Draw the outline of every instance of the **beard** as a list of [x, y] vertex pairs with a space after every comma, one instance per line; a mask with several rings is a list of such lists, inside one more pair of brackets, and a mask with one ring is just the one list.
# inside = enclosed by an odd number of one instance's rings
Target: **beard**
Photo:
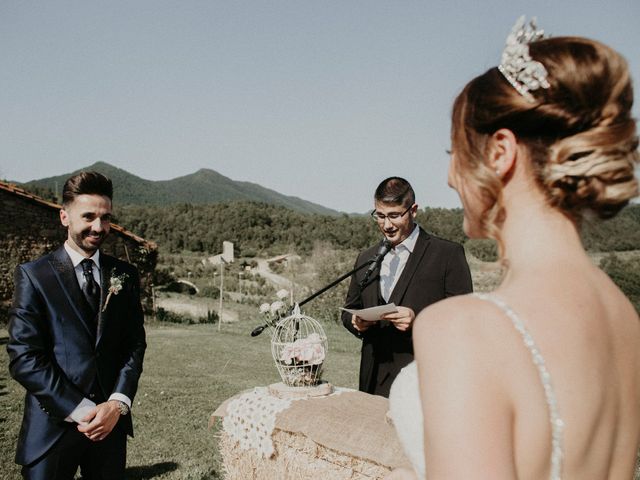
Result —
[[106, 236], [107, 232], [95, 232], [89, 229], [79, 232], [75, 232], [69, 231], [69, 237], [73, 243], [86, 253], [94, 254], [100, 247]]

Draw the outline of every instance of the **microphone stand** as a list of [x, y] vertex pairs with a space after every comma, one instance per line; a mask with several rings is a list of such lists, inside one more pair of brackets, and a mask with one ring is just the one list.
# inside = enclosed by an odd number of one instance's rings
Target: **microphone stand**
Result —
[[[339, 277], [329, 284], [317, 291], [312, 294], [300, 302], [297, 303], [300, 307], [314, 299], [328, 290], [332, 288], [347, 278], [359, 271], [375, 262], [375, 258], [372, 259], [355, 268]], [[266, 324], [257, 327], [251, 332], [251, 336], [254, 337], [260, 334], [267, 326]], [[365, 285], [359, 284], [360, 291], [362, 291]]]
[[[332, 288], [345, 279], [373, 263], [374, 259], [370, 260], [341, 276], [329, 284], [298, 303], [299, 307], [303, 305], [314, 299], [326, 291]], [[364, 287], [361, 283], [359, 286], [361, 291]]]

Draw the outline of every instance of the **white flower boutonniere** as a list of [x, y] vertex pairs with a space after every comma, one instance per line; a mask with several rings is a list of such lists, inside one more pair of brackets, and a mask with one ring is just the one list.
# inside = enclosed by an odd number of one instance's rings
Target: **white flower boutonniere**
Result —
[[109, 283], [108, 293], [103, 307], [101, 312], [105, 312], [112, 295], [117, 295], [122, 290], [124, 282], [128, 276], [126, 273], [120, 275], [116, 275], [112, 273]]

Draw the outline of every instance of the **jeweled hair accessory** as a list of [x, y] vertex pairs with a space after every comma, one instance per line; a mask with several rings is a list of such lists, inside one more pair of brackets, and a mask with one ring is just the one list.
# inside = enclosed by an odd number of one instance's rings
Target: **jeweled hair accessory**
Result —
[[498, 68], [503, 75], [518, 92], [530, 102], [535, 102], [535, 98], [529, 92], [541, 88], [548, 89], [550, 85], [547, 80], [548, 73], [543, 64], [532, 59], [529, 53], [529, 44], [544, 38], [544, 30], [537, 29], [535, 16], [527, 25], [524, 14], [517, 20], [508, 37], [502, 54], [501, 63]]

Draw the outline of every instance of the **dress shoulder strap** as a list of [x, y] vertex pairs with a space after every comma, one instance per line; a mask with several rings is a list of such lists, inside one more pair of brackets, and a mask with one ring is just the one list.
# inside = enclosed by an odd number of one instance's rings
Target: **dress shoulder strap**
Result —
[[563, 439], [564, 423], [559, 414], [557, 400], [550, 376], [543, 357], [534, 340], [525, 325], [512, 308], [497, 296], [490, 294], [474, 293], [477, 298], [491, 302], [503, 311], [511, 321], [514, 327], [520, 334], [526, 347], [529, 349], [533, 362], [537, 368], [544, 391], [549, 412], [552, 434], [551, 469], [550, 476], [550, 480], [561, 480], [563, 456]]

